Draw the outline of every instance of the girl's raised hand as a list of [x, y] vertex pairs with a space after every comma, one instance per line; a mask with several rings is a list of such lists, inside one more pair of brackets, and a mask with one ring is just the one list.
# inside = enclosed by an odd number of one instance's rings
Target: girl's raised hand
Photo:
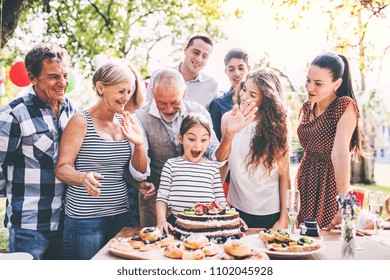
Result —
[[225, 119], [226, 117], [226, 133], [233, 135], [237, 133], [251, 122], [253, 121], [256, 116], [256, 113], [258, 109], [256, 106], [255, 102], [251, 102], [250, 100], [246, 100], [244, 104], [240, 107], [236, 104], [231, 111], [231, 112], [224, 116]]

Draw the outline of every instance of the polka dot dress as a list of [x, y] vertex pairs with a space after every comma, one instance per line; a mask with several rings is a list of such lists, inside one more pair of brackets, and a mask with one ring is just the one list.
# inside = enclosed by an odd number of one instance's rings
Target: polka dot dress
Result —
[[301, 194], [301, 208], [298, 217], [298, 224], [303, 223], [305, 218], [316, 218], [320, 228], [327, 227], [337, 213], [338, 207], [336, 199], [337, 191], [334, 171], [331, 159], [331, 154], [336, 132], [337, 123], [351, 101], [354, 102], [351, 98], [344, 96], [335, 99], [328, 107], [325, 112], [313, 120], [310, 120], [311, 105], [310, 101], [306, 101], [303, 105], [300, 112], [302, 118], [297, 130], [298, 137], [304, 150], [304, 156], [301, 161], [298, 170], [295, 183]]

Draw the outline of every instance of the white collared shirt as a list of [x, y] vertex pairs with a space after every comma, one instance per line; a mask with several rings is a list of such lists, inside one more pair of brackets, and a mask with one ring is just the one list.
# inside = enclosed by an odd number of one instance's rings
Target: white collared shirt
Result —
[[[150, 105], [149, 114], [159, 119], [166, 129], [170, 139], [175, 145], [175, 149], [181, 154], [181, 145], [178, 139], [178, 135], [180, 131], [180, 127], [183, 119], [189, 114], [182, 100], [181, 109], [178, 116], [174, 119], [172, 123], [169, 123], [163, 120], [157, 107], [156, 103], [153, 98]], [[212, 127], [212, 122], [209, 113], [204, 109], [198, 112], [205, 115], [209, 121], [211, 126], [211, 141], [209, 145], [208, 152], [206, 152], [205, 157], [213, 161], [216, 161], [218, 162], [220, 168], [226, 163], [226, 160], [222, 161], [217, 161], [216, 154], [216, 151], [219, 145], [219, 142]], [[138, 123], [143, 130], [142, 124], [137, 115], [134, 115]]]

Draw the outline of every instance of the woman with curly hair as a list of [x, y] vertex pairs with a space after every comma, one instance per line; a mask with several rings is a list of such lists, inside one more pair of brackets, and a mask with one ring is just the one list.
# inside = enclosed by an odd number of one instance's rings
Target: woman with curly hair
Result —
[[[288, 140], [287, 119], [282, 99], [283, 89], [278, 77], [273, 71], [261, 69], [249, 74], [245, 82], [238, 87], [236, 96], [239, 106], [249, 100], [256, 103], [258, 109], [254, 121], [237, 133], [232, 140], [228, 162], [231, 176], [228, 197], [229, 203], [239, 211], [241, 217], [249, 227], [258, 227], [278, 229], [286, 228], [288, 224], [288, 217], [285, 205], [285, 197], [286, 189], [290, 188], [289, 159]], [[222, 135], [226, 130], [225, 114], [222, 120]]]

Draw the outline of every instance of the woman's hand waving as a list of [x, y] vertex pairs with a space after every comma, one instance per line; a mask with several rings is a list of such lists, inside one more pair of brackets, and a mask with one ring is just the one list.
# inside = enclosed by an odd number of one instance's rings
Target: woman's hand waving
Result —
[[135, 119], [129, 112], [125, 111], [126, 112], [123, 112], [122, 124], [121, 129], [124, 136], [130, 141], [136, 145], [143, 145], [144, 138], [143, 137], [143, 132], [141, 128], [138, 124]]

